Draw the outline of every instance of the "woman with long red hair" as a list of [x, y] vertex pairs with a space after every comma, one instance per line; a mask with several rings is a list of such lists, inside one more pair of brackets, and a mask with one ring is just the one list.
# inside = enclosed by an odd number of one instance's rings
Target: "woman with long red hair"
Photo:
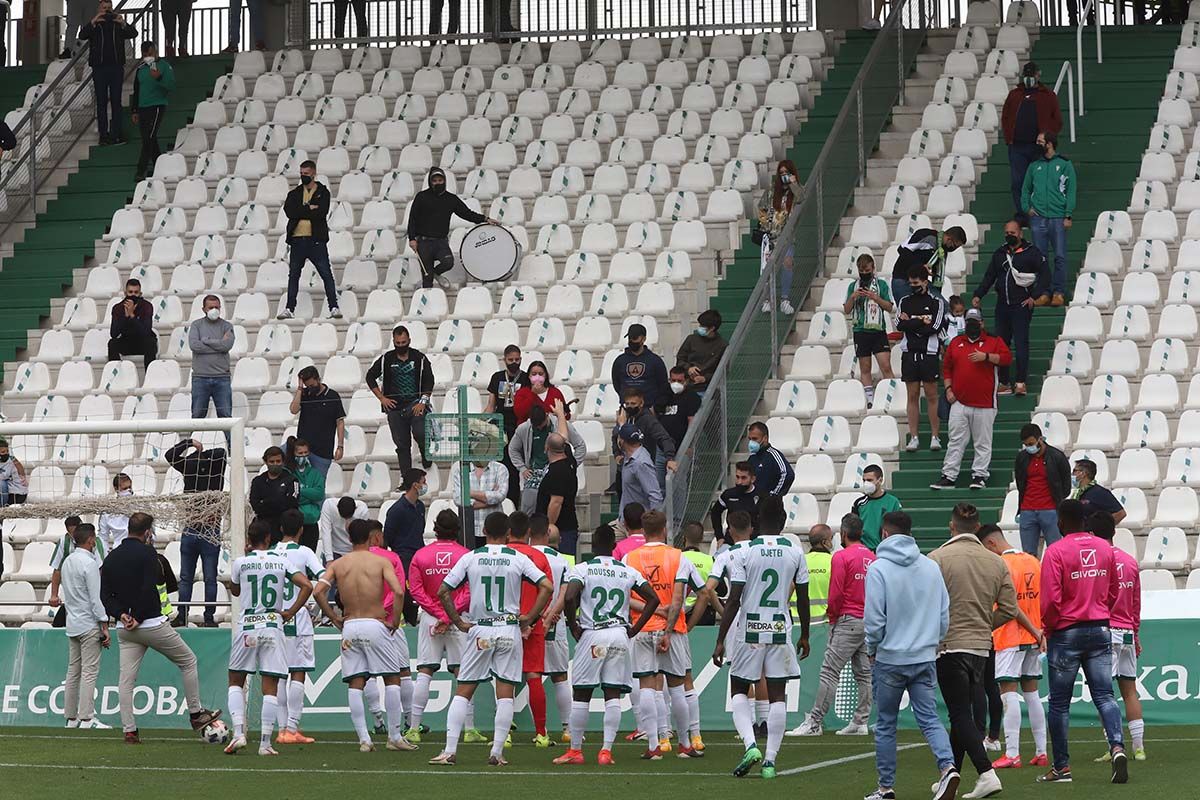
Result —
[[[785, 159], [779, 162], [772, 180], [772, 186], [761, 198], [758, 213], [758, 226], [762, 235], [762, 270], [766, 269], [772, 252], [778, 246], [785, 224], [802, 192], [798, 171], [793, 161]], [[779, 309], [785, 316], [796, 313], [790, 298], [792, 285], [793, 247], [789, 241], [786, 245], [784, 266], [780, 274], [777, 289], [780, 298]], [[769, 303], [764, 302], [763, 313], [770, 312]]]

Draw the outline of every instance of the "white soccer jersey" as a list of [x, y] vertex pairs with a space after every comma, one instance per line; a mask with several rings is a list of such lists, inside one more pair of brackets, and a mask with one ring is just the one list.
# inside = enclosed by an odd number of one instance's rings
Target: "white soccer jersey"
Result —
[[[557, 597], [569, 576], [571, 567], [565, 559], [552, 547], [541, 545], [533, 546], [545, 555], [550, 565], [550, 577], [553, 584], [552, 598]], [[559, 639], [566, 640], [567, 632], [565, 620], [561, 615], [553, 630], [547, 630], [546, 641], [552, 641]]]
[[240, 626], [243, 630], [257, 628], [282, 628], [281, 614], [284, 608], [283, 599], [286, 585], [290, 585], [291, 576], [299, 572], [291, 567], [287, 558], [277, 552], [267, 551], [255, 551], [234, 560], [231, 572], [232, 581], [240, 587], [241, 617]]
[[486, 545], [462, 556], [443, 581], [454, 590], [467, 581], [470, 594], [469, 619], [477, 624], [492, 625], [517, 624], [520, 612], [522, 581], [527, 580], [536, 585], [545, 575], [528, 557], [509, 547], [498, 545]]
[[[292, 572], [305, 575], [310, 581], [315, 582], [324, 574], [324, 568], [314, 551], [307, 546], [295, 542], [281, 543], [274, 547], [273, 552], [283, 556], [287, 561]], [[312, 636], [314, 632], [311, 609], [303, 609], [285, 629], [286, 635]], [[299, 588], [289, 580], [285, 582], [282, 608], [286, 610], [294, 604]]]
[[635, 587], [646, 584], [645, 578], [636, 570], [609, 556], [597, 556], [592, 559], [577, 565], [569, 576], [569, 581], [581, 584], [578, 621], [584, 630], [595, 630], [630, 624], [629, 604], [630, 594]]
[[765, 537], [751, 540], [745, 548], [739, 548], [730, 560], [730, 582], [743, 585], [739, 613], [739, 618], [748, 643], [779, 644], [788, 642], [792, 624], [789, 601], [794, 584], [808, 584], [807, 564], [802, 550], [783, 537]]

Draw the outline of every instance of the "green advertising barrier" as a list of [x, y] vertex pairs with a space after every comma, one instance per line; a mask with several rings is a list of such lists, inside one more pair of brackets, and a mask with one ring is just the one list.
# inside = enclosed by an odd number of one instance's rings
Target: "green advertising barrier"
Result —
[[[0, 726], [54, 726], [61, 723], [67, 650], [66, 638], [61, 630], [8, 630], [0, 630]], [[1143, 623], [1139, 682], [1147, 725], [1193, 723], [1200, 718], [1200, 654], [1197, 650], [1198, 626], [1196, 620], [1153, 620]], [[339, 665], [340, 637], [334, 629], [319, 629], [316, 644], [317, 669], [309, 675], [303, 724], [306, 730], [350, 730], [346, 690], [341, 678]], [[186, 728], [186, 709], [178, 670], [162, 657], [150, 651], [143, 662], [133, 701], [140, 728]], [[733, 730], [728, 703], [728, 668], [716, 668], [710, 660], [716, 628], [697, 628], [691, 635], [695, 681], [701, 703], [702, 727], [706, 730]], [[199, 658], [202, 700], [206, 707], [226, 708], [229, 630], [185, 629], [182, 634]], [[813, 627], [811, 656], [802, 663], [802, 679], [789, 685], [788, 709], [796, 723], [813, 702], [826, 638], [826, 626]], [[103, 653], [97, 691], [97, 716], [104, 722], [119, 728], [118, 687], [119, 658], [115, 638], [111, 649]], [[444, 716], [454, 689], [450, 676], [441, 672], [432, 683], [425, 721], [436, 730], [444, 728]], [[852, 680], [844, 678], [826, 725], [828, 729], [848, 720], [856, 699]], [[1076, 687], [1077, 710], [1072, 721], [1078, 725], [1096, 725], [1096, 717], [1081, 676]], [[488, 729], [492, 711], [492, 693], [484, 686], [478, 693], [477, 717], [481, 728]], [[524, 729], [532, 729], [524, 689], [517, 695], [517, 724]], [[255, 686], [248, 718], [252, 730], [258, 729], [257, 690]], [[407, 629], [411, 653], [416, 653], [416, 630]], [[553, 699], [549, 711], [551, 729], [559, 723]], [[623, 721], [624, 730], [635, 727], [632, 712]], [[914, 726], [910, 714], [901, 715], [901, 725]], [[602, 711], [602, 703], [597, 702], [594, 711]], [[600, 725], [597, 713], [591, 723]]]

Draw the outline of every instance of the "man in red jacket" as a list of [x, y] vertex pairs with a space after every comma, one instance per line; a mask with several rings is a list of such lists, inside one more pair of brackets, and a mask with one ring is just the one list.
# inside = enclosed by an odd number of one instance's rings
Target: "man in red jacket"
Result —
[[1029, 225], [1027, 211], [1021, 207], [1021, 192], [1026, 170], [1030, 164], [1042, 157], [1042, 151], [1037, 144], [1038, 132], [1049, 131], [1056, 134], [1062, 129], [1063, 123], [1058, 97], [1052, 89], [1041, 83], [1041, 73], [1035, 62], [1028, 62], [1022, 72], [1021, 83], [1010, 91], [1004, 104], [1001, 116], [1001, 124], [1008, 147], [1011, 175], [1011, 188], [1015, 212], [1014, 217], [1025, 226]]
[[967, 310], [965, 318], [965, 333], [954, 338], [947, 347], [944, 359], [943, 372], [947, 400], [952, 404], [949, 419], [950, 439], [943, 465], [941, 478], [929, 487], [933, 489], [949, 489], [955, 487], [968, 440], [973, 440], [975, 451], [970, 489], [981, 489], [986, 487], [991, 459], [993, 428], [997, 411], [997, 368], [1011, 364], [1012, 354], [1002, 338], [986, 334], [980, 309]]

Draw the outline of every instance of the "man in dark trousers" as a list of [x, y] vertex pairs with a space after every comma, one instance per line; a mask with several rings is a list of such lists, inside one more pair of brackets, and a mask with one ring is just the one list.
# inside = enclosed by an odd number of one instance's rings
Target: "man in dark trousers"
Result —
[[110, 361], [119, 361], [126, 355], [142, 355], [144, 359], [144, 366], [148, 367], [156, 358], [158, 342], [153, 327], [153, 305], [142, 296], [142, 288], [139, 280], [132, 278], [126, 281], [124, 301], [113, 306], [111, 311], [110, 338], [108, 345], [108, 357]]
[[430, 409], [434, 380], [431, 364], [423, 354], [410, 347], [410, 336], [406, 326], [400, 325], [392, 330], [394, 350], [384, 353], [372, 363], [365, 377], [367, 387], [380, 401], [382, 409], [386, 414], [399, 463], [400, 475], [405, 475], [412, 466], [411, 447], [414, 439], [417, 443], [425, 469], [433, 463], [426, 458], [424, 414]]
[[757, 527], [757, 508], [759, 497], [756, 487], [754, 469], [749, 461], [739, 461], [735, 466], [735, 484], [721, 493], [709, 512], [715, 538], [728, 542], [731, 541], [722, 520], [723, 515], [741, 511], [749, 515], [752, 527]]
[[282, 529], [280, 525], [280, 517], [284, 511], [299, 508], [299, 483], [295, 475], [284, 467], [284, 454], [281, 448], [273, 445], [264, 451], [263, 460], [266, 466], [266, 471], [256, 476], [250, 483], [249, 502], [257, 520], [263, 522], [270, 528], [272, 545], [277, 544], [282, 538]]
[[311, 261], [323, 281], [330, 317], [337, 319], [341, 318], [338, 295], [330, 264], [327, 246], [329, 238], [328, 217], [331, 197], [328, 188], [316, 180], [316, 163], [306, 159], [300, 166], [300, 184], [289, 192], [284, 202], [284, 212], [288, 219], [286, 236], [290, 251], [288, 287], [285, 308], [277, 314], [277, 319], [291, 319], [294, 315], [298, 292], [300, 275], [306, 261]]
[[81, 27], [79, 33], [80, 39], [89, 41], [89, 64], [92, 70], [96, 104], [97, 123], [100, 145], [123, 144], [127, 141], [122, 132], [122, 102], [121, 95], [124, 78], [125, 41], [137, 38], [137, 30], [126, 21], [124, 15], [114, 12], [111, 0], [100, 0], [97, 12], [91, 21]]
[[635, 323], [630, 326], [626, 335], [628, 342], [627, 348], [614, 360], [611, 371], [612, 386], [619, 396], [623, 396], [625, 389], [636, 388], [642, 391], [647, 406], [654, 408], [667, 399], [671, 394], [665, 361], [646, 346], [647, 330], [643, 324]]
[[940, 433], [940, 420], [937, 413], [938, 395], [940, 337], [945, 327], [947, 318], [947, 304], [941, 292], [932, 288], [928, 268], [920, 263], [911, 267], [907, 275], [910, 293], [900, 301], [896, 327], [903, 335], [901, 342], [901, 378], [907, 390], [907, 419], [909, 438], [905, 448], [909, 452], [917, 451], [920, 445], [918, 436], [921, 392], [924, 392], [931, 431], [930, 451], [941, 450]]
[[157, 137], [166, 112], [169, 96], [176, 84], [173, 68], [168, 61], [159, 59], [155, 43], [148, 41], [142, 44], [142, 62], [135, 71], [133, 87], [130, 97], [133, 124], [138, 125], [142, 141], [135, 177], [139, 181], [151, 173], [156, 160], [161, 153]]
[[451, 214], [476, 224], [487, 223], [500, 224], [494, 220], [473, 211], [458, 196], [447, 191], [445, 171], [438, 167], [433, 167], [428, 174], [428, 188], [417, 193], [412, 202], [407, 230], [409, 245], [418, 256], [422, 271], [422, 287], [431, 289], [435, 276], [443, 287], [448, 284], [441, 276], [454, 267], [454, 257], [448, 241]]
[[1020, 84], [1009, 92], [1002, 109], [1001, 123], [1009, 155], [1014, 216], [1024, 225], [1030, 224], [1025, 209], [1021, 204], [1021, 192], [1026, 171], [1029, 165], [1043, 155], [1036, 144], [1039, 132], [1048, 131], [1057, 134], [1062, 128], [1063, 122], [1058, 98], [1052, 89], [1041, 83], [1041, 73], [1036, 63], [1028, 62], [1023, 69]]
[[[183, 627], [187, 622], [187, 606], [192, 596], [197, 561], [201, 562], [206, 604], [215, 602], [217, 593], [217, 579], [220, 556], [220, 520], [211, 523], [192, 521], [184, 526], [181, 539], [179, 593], [180, 611], [173, 624]], [[172, 447], [163, 455], [168, 464], [182, 475], [184, 494], [223, 490], [227, 453], [223, 448], [205, 449], [199, 440], [183, 440]], [[217, 627], [214, 605], [205, 605], [203, 627]]]

